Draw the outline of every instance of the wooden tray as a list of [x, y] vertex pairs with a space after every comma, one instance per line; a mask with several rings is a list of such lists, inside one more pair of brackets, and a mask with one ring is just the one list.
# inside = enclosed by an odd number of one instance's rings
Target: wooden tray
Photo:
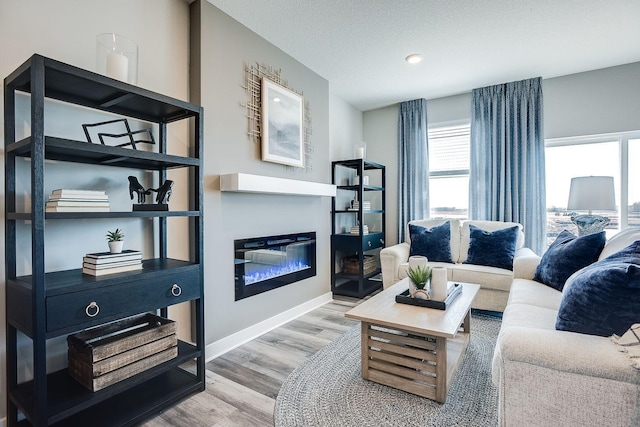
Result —
[[397, 303], [401, 303], [411, 305], [444, 310], [462, 293], [462, 285], [458, 283], [455, 283], [453, 288], [444, 301], [431, 300], [427, 300], [411, 297], [408, 289], [400, 294], [396, 295], [395, 299]]

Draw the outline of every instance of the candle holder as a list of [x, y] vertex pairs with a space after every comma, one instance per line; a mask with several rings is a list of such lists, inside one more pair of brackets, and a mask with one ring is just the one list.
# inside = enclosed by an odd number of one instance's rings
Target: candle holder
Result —
[[96, 67], [97, 72], [112, 78], [132, 84], [137, 84], [137, 75], [138, 47], [136, 43], [126, 37], [113, 33], [104, 33], [97, 36]]

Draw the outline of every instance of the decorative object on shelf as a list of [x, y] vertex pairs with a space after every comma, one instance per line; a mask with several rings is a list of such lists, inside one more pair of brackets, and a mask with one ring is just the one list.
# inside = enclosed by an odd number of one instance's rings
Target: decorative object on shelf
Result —
[[[128, 137], [128, 141], [114, 146], [125, 147], [130, 145], [133, 149], [137, 149], [136, 144], [139, 143], [156, 144], [151, 129], [144, 129], [133, 131], [131, 130], [127, 119], [116, 119], [107, 121], [89, 124], [81, 124], [88, 142], [93, 143], [89, 129], [95, 127], [104, 127], [110, 124], [109, 128], [114, 129], [120, 133], [112, 133], [98, 132], [97, 135], [101, 144], [106, 146], [104, 139], [105, 137], [114, 139]], [[141, 134], [143, 133], [148, 134], [150, 140], [135, 140], [133, 135]], [[117, 129], [116, 123], [122, 123], [124, 128], [124, 132]]]
[[365, 175], [364, 175], [362, 179], [362, 184], [366, 186], [367, 185], [369, 185], [369, 176]]
[[261, 137], [262, 147], [262, 160], [298, 167], [304, 167], [303, 126], [303, 97], [290, 90], [279, 85], [263, 77], [261, 87], [262, 103], [261, 107], [262, 131]]
[[[346, 256], [341, 259], [341, 269], [344, 274], [355, 275], [359, 274], [360, 268], [359, 263], [359, 259], [357, 255], [353, 256]], [[363, 255], [363, 274], [369, 274], [377, 270], [378, 267], [376, 259], [373, 255]]]
[[93, 190], [56, 189], [52, 191], [46, 204], [45, 212], [109, 212], [110, 208], [108, 196], [105, 191]]
[[[168, 211], [168, 205], [172, 192], [174, 181], [170, 180], [165, 180], [163, 184], [156, 189], [152, 188], [146, 189], [141, 185], [135, 176], [128, 176], [130, 199], [133, 200], [134, 192], [137, 196], [137, 202], [139, 203], [133, 205], [133, 211]], [[156, 192], [156, 203], [147, 205], [145, 204], [146, 196], [151, 194], [151, 192]]]
[[[244, 68], [245, 82], [242, 87], [246, 90], [249, 96], [248, 103], [241, 105], [245, 108], [248, 121], [248, 130], [247, 134], [251, 141], [255, 143], [260, 143], [263, 131], [262, 126], [262, 80], [264, 78], [301, 96], [304, 96], [301, 92], [293, 90], [282, 76], [282, 71], [266, 65], [257, 63], [254, 65], [245, 64]], [[312, 159], [313, 147], [311, 141], [311, 136], [312, 130], [310, 109], [308, 101], [303, 101], [303, 122], [302, 126], [303, 140], [303, 153], [304, 159], [302, 163], [303, 167], [307, 170], [312, 170]]]
[[108, 231], [106, 235], [109, 246], [110, 252], [114, 254], [121, 253], [123, 248], [124, 240], [123, 242], [124, 234], [118, 227], [113, 231]]
[[432, 299], [439, 301], [444, 301], [447, 296], [448, 287], [447, 276], [447, 271], [446, 267], [432, 267], [431, 284], [431, 293]]
[[354, 147], [354, 158], [359, 159], [365, 159], [366, 157], [366, 143], [364, 142], [359, 142], [361, 143], [357, 143]]
[[[176, 357], [178, 353], [177, 348], [176, 322], [150, 313], [140, 315], [87, 330], [67, 337], [69, 374], [77, 381], [91, 391], [95, 392]], [[96, 302], [87, 313], [99, 311], [99, 307]]]
[[98, 35], [96, 39], [97, 43], [96, 58], [96, 68], [97, 72], [106, 76], [132, 84], [137, 84], [138, 47], [136, 43], [126, 37], [113, 33], [104, 33]]
[[607, 176], [572, 177], [569, 198], [567, 206], [567, 211], [588, 211], [588, 214], [578, 215], [572, 215], [571, 220], [575, 223], [578, 228], [579, 236], [582, 236], [603, 231], [610, 221], [609, 218], [598, 215], [592, 215], [592, 210], [601, 211], [615, 211], [615, 193], [613, 177]]
[[117, 253], [109, 252], [92, 253], [86, 254], [83, 258], [83, 273], [95, 276], [102, 276], [110, 274], [139, 270], [143, 269], [142, 260], [142, 255], [140, 251], [132, 250], [125, 250]]

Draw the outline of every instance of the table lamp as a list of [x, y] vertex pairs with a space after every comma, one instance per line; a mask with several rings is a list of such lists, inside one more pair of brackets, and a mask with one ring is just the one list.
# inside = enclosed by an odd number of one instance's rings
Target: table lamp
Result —
[[596, 233], [602, 231], [610, 222], [609, 218], [598, 215], [592, 215], [592, 211], [616, 211], [615, 194], [613, 177], [603, 176], [588, 176], [584, 177], [574, 177], [571, 181], [570, 193], [567, 208], [570, 211], [588, 211], [588, 214], [577, 215], [573, 215], [571, 219], [576, 224], [580, 236]]

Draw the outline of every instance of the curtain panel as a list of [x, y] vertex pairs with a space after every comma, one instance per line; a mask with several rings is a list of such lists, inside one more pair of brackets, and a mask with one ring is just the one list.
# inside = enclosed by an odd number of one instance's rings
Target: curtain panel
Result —
[[540, 255], [546, 247], [546, 209], [544, 135], [543, 124], [543, 97], [540, 77], [531, 79], [476, 89], [472, 92], [469, 213], [472, 219], [520, 222], [524, 228], [526, 245]]
[[427, 127], [427, 108], [425, 98], [399, 103], [398, 129], [398, 169], [399, 173], [398, 186], [398, 242], [405, 242], [405, 230], [407, 222], [414, 219], [424, 219], [429, 217], [429, 173]]

